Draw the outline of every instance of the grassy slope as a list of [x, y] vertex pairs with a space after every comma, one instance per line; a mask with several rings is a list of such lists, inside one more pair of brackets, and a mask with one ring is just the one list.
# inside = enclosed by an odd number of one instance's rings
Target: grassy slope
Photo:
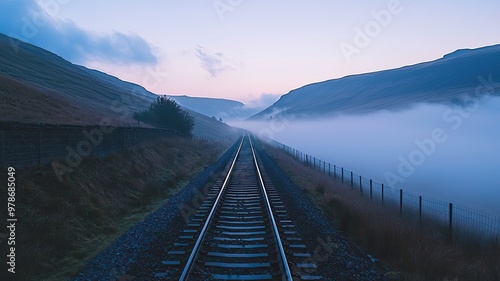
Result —
[[98, 111], [82, 107], [81, 105], [73, 102], [52, 91], [39, 88], [21, 82], [13, 78], [0, 75], [0, 110], [1, 116], [0, 121], [21, 121], [31, 123], [50, 123], [54, 124], [63, 122], [67, 124], [74, 124], [78, 125], [91, 124], [97, 124], [107, 116]]
[[[0, 121], [12, 121], [27, 122], [35, 117], [38, 118], [37, 123], [85, 124], [99, 124], [106, 117], [107, 124], [136, 126], [137, 122], [133, 118], [133, 113], [144, 110], [156, 99], [156, 95], [135, 84], [127, 82], [101, 72], [73, 64], [52, 53], [29, 44], [20, 42], [18, 46], [14, 49], [9, 37], [0, 33], [0, 76], [4, 77], [0, 82]], [[235, 133], [232, 128], [203, 115], [193, 112], [192, 114], [195, 119], [195, 127], [193, 133], [198, 136], [211, 137], [223, 137]], [[40, 110], [41, 112], [22, 113], [21, 108], [29, 111]], [[2, 100], [9, 100], [8, 104]]]
[[103, 249], [133, 225], [141, 220], [184, 186], [191, 177], [216, 160], [230, 144], [198, 142], [181, 138], [169, 138], [159, 141], [154, 141], [105, 159], [87, 159], [63, 182], [58, 182], [50, 166], [23, 170], [17, 172], [20, 189], [18, 199], [19, 219], [18, 240], [23, 242], [19, 252], [18, 268], [24, 275], [18, 280], [63, 280], [79, 271], [88, 259]]
[[[352, 75], [338, 79], [334, 79], [307, 85], [291, 91], [270, 107], [252, 117], [252, 119], [259, 119], [286, 110], [282, 115], [294, 116], [302, 118], [306, 117], [323, 118], [330, 115], [341, 113], [368, 113], [383, 110], [395, 110], [410, 107], [417, 103], [453, 103], [464, 104], [461, 100], [466, 96], [475, 97], [477, 86], [482, 86], [481, 77], [486, 80], [490, 77], [500, 77], [500, 45], [495, 45], [473, 50], [457, 52], [437, 60], [399, 68], [368, 73]], [[488, 90], [493, 95], [493, 88], [496, 96], [500, 94], [500, 86], [496, 83], [489, 83]], [[487, 90], [481, 89], [481, 95], [485, 94]]]
[[398, 214], [360, 196], [359, 192], [341, 184], [313, 168], [304, 166], [283, 152], [270, 147], [265, 147], [268, 152], [296, 183], [307, 191], [311, 197], [332, 221], [353, 241], [375, 256], [380, 258], [391, 265], [387, 276], [395, 280], [407, 280], [411, 281], [430, 280], [500, 280], [500, 245], [482, 246], [475, 244], [449, 246], [442, 235], [426, 231], [401, 219]]

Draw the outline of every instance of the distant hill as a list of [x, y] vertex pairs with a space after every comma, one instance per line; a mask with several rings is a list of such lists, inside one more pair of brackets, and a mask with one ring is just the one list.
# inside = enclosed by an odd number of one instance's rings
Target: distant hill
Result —
[[169, 95], [169, 97], [173, 99], [181, 105], [189, 109], [203, 114], [209, 117], [214, 117], [217, 119], [222, 118], [224, 121], [229, 120], [243, 120], [261, 111], [264, 108], [251, 108], [238, 101], [223, 99], [185, 96], [175, 96]]
[[366, 113], [385, 109], [394, 110], [404, 108], [416, 103], [460, 103], [462, 98], [467, 95], [475, 95], [476, 88], [482, 84], [477, 77], [483, 76], [486, 80], [491, 75], [497, 83], [489, 86], [495, 88], [497, 95], [500, 91], [500, 45], [486, 47], [472, 50], [458, 50], [437, 60], [396, 69], [345, 77], [307, 85], [291, 91], [282, 97], [270, 107], [255, 115], [250, 119], [266, 119], [280, 117], [311, 118], [323, 117], [340, 113]]
[[[68, 124], [97, 124], [104, 120], [108, 123], [121, 126], [126, 125], [134, 126], [138, 123], [132, 118], [132, 113], [146, 109], [151, 102], [155, 100], [157, 96], [138, 85], [124, 81], [99, 71], [73, 64], [52, 53], [27, 43], [22, 42], [16, 46], [11, 44], [16, 40], [0, 33], [0, 121], [9, 121]], [[232, 132], [232, 128], [196, 112], [190, 112], [195, 119], [194, 134], [202, 136], [224, 136]]]

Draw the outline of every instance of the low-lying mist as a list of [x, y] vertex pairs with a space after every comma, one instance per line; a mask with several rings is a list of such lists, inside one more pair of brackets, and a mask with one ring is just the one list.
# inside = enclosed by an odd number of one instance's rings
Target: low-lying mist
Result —
[[385, 111], [362, 115], [343, 115], [322, 120], [307, 121], [279, 120], [256, 122], [238, 122], [231, 125], [247, 129], [260, 136], [269, 137], [317, 158], [345, 168], [363, 176], [413, 194], [454, 203], [500, 215], [500, 153], [500, 99], [490, 97], [467, 107], [421, 104], [410, 109], [394, 112]]

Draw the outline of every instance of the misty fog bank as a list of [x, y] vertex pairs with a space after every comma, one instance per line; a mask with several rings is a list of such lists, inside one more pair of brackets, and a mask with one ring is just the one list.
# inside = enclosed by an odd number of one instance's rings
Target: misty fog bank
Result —
[[500, 195], [500, 99], [490, 97], [466, 108], [441, 105], [422, 104], [407, 110], [395, 112], [386, 111], [365, 115], [339, 116], [328, 120], [298, 121], [279, 120], [256, 122], [239, 122], [230, 125], [245, 128], [260, 136], [270, 137], [276, 140], [317, 158], [345, 168], [363, 176], [396, 188], [402, 188], [407, 192], [486, 211], [500, 216], [500, 206], [498, 202]]

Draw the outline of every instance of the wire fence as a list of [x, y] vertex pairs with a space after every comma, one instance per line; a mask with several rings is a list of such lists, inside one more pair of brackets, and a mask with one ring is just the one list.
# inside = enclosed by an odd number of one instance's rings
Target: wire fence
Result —
[[86, 157], [105, 157], [145, 141], [157, 138], [179, 135], [176, 131], [161, 129], [130, 127], [86, 126], [52, 125], [38, 124], [0, 123], [0, 167], [12, 166], [18, 168], [28, 167], [49, 164], [56, 160], [61, 160], [68, 164], [75, 163]]
[[353, 189], [358, 189], [362, 196], [381, 204], [385, 207], [391, 208], [405, 218], [416, 223], [430, 227], [434, 230], [444, 233], [451, 243], [461, 240], [465, 241], [470, 239], [499, 242], [500, 234], [500, 217], [492, 214], [442, 201], [413, 194], [406, 192], [402, 189], [393, 188], [364, 177], [337, 165], [326, 162], [288, 146], [273, 140], [269, 140], [271, 144], [287, 153], [299, 161], [318, 170]]

